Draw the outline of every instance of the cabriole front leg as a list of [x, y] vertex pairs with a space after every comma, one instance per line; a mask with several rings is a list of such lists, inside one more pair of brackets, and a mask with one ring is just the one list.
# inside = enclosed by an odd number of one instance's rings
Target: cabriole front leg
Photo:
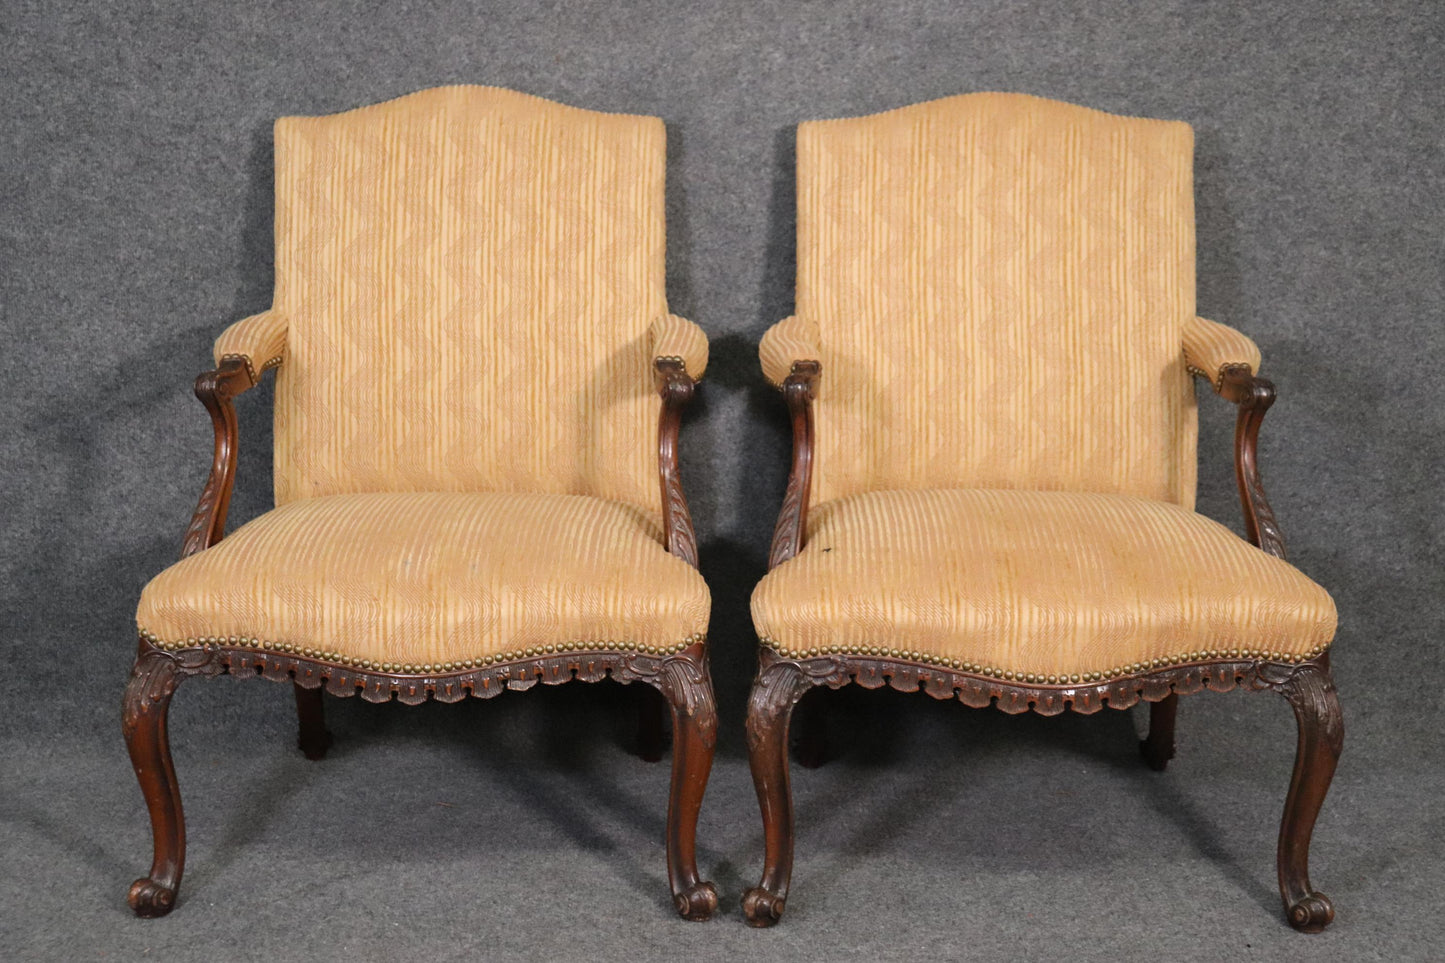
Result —
[[765, 863], [759, 884], [744, 893], [742, 904], [748, 924], [757, 927], [771, 926], [780, 919], [785, 907], [793, 861], [793, 816], [788, 753], [789, 722], [795, 705], [812, 684], [795, 662], [782, 660], [762, 663], [752, 689], [747, 720], [749, 760], [764, 825]]
[[150, 874], [133, 882], [128, 894], [128, 904], [139, 917], [163, 916], [173, 909], [184, 866], [185, 846], [184, 814], [168, 743], [167, 719], [170, 700], [182, 676], [178, 663], [170, 656], [155, 650], [138, 655], [123, 700], [123, 731], [135, 771], [146, 802], [153, 831], [154, 853]]
[[676, 909], [683, 918], [694, 921], [710, 919], [719, 904], [715, 884], [701, 879], [696, 862], [696, 829], [700, 810], [712, 764], [716, 740], [717, 716], [713, 690], [704, 655], [695, 658], [684, 656], [667, 660], [656, 682], [671, 707], [674, 737], [667, 834], [667, 848], [669, 879]]
[[1331, 782], [1343, 744], [1343, 720], [1326, 655], [1317, 661], [1303, 664], [1273, 686], [1291, 703], [1298, 726], [1297, 753], [1282, 820], [1278, 848], [1279, 886], [1289, 924], [1297, 930], [1312, 933], [1322, 931], [1334, 918], [1332, 902], [1323, 894], [1314, 890], [1309, 880], [1308, 857], [1313, 828]]

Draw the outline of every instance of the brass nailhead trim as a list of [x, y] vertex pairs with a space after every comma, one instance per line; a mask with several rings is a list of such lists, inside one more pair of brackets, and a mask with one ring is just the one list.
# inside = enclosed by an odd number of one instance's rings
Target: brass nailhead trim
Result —
[[266, 371], [283, 363], [283, 356], [277, 355], [265, 361], [258, 370], [253, 365], [251, 357], [244, 354], [228, 353], [221, 356], [218, 366], [232, 360], [241, 361], [246, 369], [252, 385], [255, 385]]
[[548, 654], [583, 654], [591, 652], [632, 652], [663, 656], [675, 654], [706, 639], [705, 633], [695, 633], [676, 643], [663, 646], [645, 646], [637, 642], [608, 640], [589, 641], [585, 640], [529, 647], [522, 650], [478, 656], [467, 660], [442, 663], [410, 664], [381, 662], [331, 651], [305, 647], [290, 643], [235, 636], [224, 637], [214, 636], [171, 641], [162, 639], [142, 627], [138, 632], [149, 644], [164, 651], [223, 646], [271, 652], [281, 652], [366, 670], [405, 674], [430, 674], [459, 671], [495, 664], [541, 657]]
[[1221, 390], [1226, 370], [1231, 368], [1240, 367], [1249, 368], [1252, 375], [1254, 371], [1252, 364], [1242, 361], [1222, 362], [1213, 376], [1208, 372], [1194, 365], [1186, 363], [1186, 369], [1192, 375], [1203, 378], [1211, 383], [1213, 389], [1217, 393]]
[[1092, 682], [1097, 683], [1138, 675], [1160, 668], [1222, 660], [1238, 660], [1298, 663], [1317, 657], [1328, 649], [1328, 645], [1315, 646], [1308, 654], [1236, 648], [1202, 650], [1161, 657], [1102, 670], [1066, 675], [1048, 675], [1011, 670], [961, 660], [948, 656], [859, 644], [813, 647], [803, 650], [788, 649], [769, 637], [762, 637], [759, 642], [785, 658], [804, 659], [835, 654], [914, 661], [983, 676], [1032, 684], [1060, 685]]

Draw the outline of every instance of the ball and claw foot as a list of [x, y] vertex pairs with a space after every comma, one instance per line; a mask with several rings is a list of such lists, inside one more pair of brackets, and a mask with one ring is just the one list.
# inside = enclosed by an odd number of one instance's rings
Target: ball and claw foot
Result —
[[1287, 915], [1288, 922], [1294, 929], [1307, 933], [1319, 933], [1334, 919], [1334, 910], [1331, 901], [1321, 893], [1313, 892], [1290, 906]]
[[138, 917], [151, 918], [163, 916], [169, 913], [174, 907], [176, 889], [166, 887], [147, 877], [135, 881], [128, 892], [127, 901], [132, 910]]
[[760, 887], [752, 887], [745, 892], [742, 901], [743, 910], [748, 924], [754, 927], [768, 927], [777, 923], [781, 918], [785, 905], [785, 898]]
[[720, 903], [714, 883], [702, 881], [674, 896], [674, 904], [680, 916], [687, 920], [700, 922], [710, 919]]

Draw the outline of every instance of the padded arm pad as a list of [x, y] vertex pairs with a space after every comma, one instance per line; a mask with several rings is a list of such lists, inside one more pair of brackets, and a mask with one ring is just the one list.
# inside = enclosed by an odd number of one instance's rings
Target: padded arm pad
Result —
[[1196, 316], [1185, 324], [1183, 334], [1183, 351], [1187, 367], [1195, 374], [1208, 379], [1216, 392], [1220, 391], [1223, 369], [1235, 366], [1247, 366], [1252, 374], [1257, 373], [1261, 360], [1260, 350], [1249, 337], [1225, 325]]
[[708, 364], [709, 350], [708, 337], [696, 323], [669, 313], [654, 320], [648, 333], [653, 361], [668, 360], [681, 362], [687, 374], [695, 380], [700, 380]]
[[780, 321], [765, 332], [760, 344], [759, 352], [763, 371], [768, 380], [776, 386], [781, 386], [790, 374], [795, 363], [801, 361], [820, 361], [819, 343], [820, 337], [816, 322], [793, 316]]
[[214, 343], [213, 356], [218, 367], [229, 358], [244, 362], [253, 386], [267, 369], [281, 364], [285, 352], [288, 323], [284, 317], [272, 311], [266, 311], [235, 322], [227, 328]]

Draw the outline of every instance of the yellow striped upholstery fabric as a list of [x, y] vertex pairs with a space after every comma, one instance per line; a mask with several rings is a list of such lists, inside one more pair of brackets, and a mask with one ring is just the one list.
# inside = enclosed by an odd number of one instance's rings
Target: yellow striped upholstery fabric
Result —
[[1257, 372], [1261, 361], [1260, 351], [1253, 341], [1245, 335], [1225, 325], [1196, 316], [1186, 323], [1183, 334], [1183, 347], [1186, 364], [1190, 371], [1209, 380], [1217, 392], [1220, 386], [1222, 369], [1240, 365], [1247, 366], [1251, 372]]
[[816, 324], [806, 319], [793, 316], [775, 324], [764, 333], [759, 350], [764, 374], [772, 384], [781, 386], [791, 372], [794, 363], [800, 361], [820, 361], [820, 337]]
[[137, 616], [141, 632], [165, 645], [214, 636], [296, 646], [371, 667], [434, 666], [560, 650], [649, 646], [672, 649], [706, 633], [709, 610], [708, 590], [697, 570], [665, 550], [653, 514], [629, 505], [586, 496], [533, 493], [402, 493], [342, 494], [290, 502], [244, 525], [215, 546], [171, 566], [144, 588]]
[[594, 113], [491, 87], [447, 87], [328, 117], [282, 119], [276, 126], [276, 290], [273, 310], [230, 326], [215, 343], [216, 359], [243, 358], [255, 377], [277, 363], [275, 483], [277, 508], [161, 573], [143, 591], [137, 619], [142, 634], [164, 647], [217, 638], [320, 655], [369, 668], [437, 667], [579, 648], [677, 649], [705, 633], [710, 599], [698, 571], [666, 551], [660, 525], [654, 354], [682, 357], [696, 376], [706, 368], [707, 339], [696, 325], [668, 314], [664, 294], [664, 127], [656, 118]]
[[229, 326], [215, 342], [214, 357], [218, 366], [226, 360], [235, 359], [243, 361], [254, 385], [265, 370], [281, 363], [284, 359], [288, 326], [286, 319], [276, 311], [267, 311], [238, 321]]
[[751, 610], [760, 636], [790, 654], [895, 650], [915, 658], [1033, 682], [1094, 680], [1183, 661], [1229, 657], [1245, 651], [1284, 658], [1321, 652], [1333, 638], [1337, 614], [1328, 594], [1286, 562], [1266, 554], [1206, 517], [1162, 501], [1112, 494], [977, 489], [873, 492], [826, 503], [811, 514], [805, 551], [769, 573], [755, 589]]
[[[803, 123], [798, 130], [798, 261], [796, 314], [817, 327], [824, 376], [816, 416], [815, 497], [819, 502], [879, 488], [975, 487], [1116, 492], [1193, 506], [1196, 428], [1193, 388], [1181, 351], [1181, 329], [1195, 313], [1192, 130], [1183, 123], [1124, 117], [1025, 95], [990, 93], [959, 96], [861, 118]], [[771, 379], [783, 368], [768, 360]]]
[[709, 352], [708, 339], [700, 327], [689, 320], [669, 314], [654, 320], [649, 332], [650, 352], [654, 360], [678, 360], [683, 362], [684, 370], [695, 380], [702, 377], [706, 369]]
[[323, 495], [371, 491], [537, 491], [596, 495], [658, 510], [654, 432], [660, 403], [651, 384], [648, 327], [667, 312], [664, 290], [664, 125], [656, 118], [591, 112], [496, 88], [461, 86], [427, 90], [382, 104], [324, 117], [287, 117], [276, 123], [276, 312], [291, 322], [277, 384], [275, 478], [277, 504]]

